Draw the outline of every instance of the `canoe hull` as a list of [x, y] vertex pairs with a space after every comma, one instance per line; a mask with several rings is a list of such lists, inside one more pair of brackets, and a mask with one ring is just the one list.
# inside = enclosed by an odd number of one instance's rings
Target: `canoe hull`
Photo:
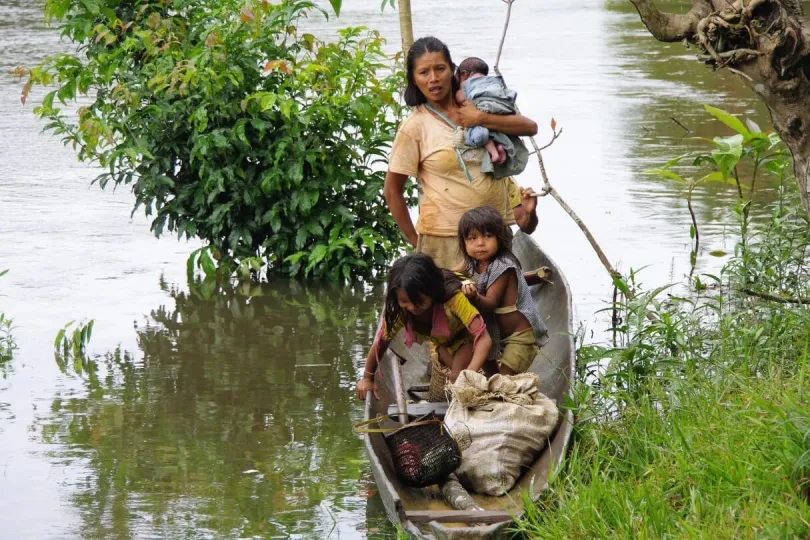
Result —
[[[525, 270], [548, 266], [551, 270], [551, 284], [532, 288], [532, 295], [544, 320], [549, 328], [550, 340], [543, 348], [529, 370], [539, 375], [541, 391], [559, 404], [565, 397], [570, 395], [575, 366], [572, 301], [570, 289], [561, 270], [529, 236], [519, 232], [514, 237], [513, 249]], [[414, 537], [435, 540], [461, 540], [506, 538], [510, 521], [484, 525], [471, 526], [458, 523], [441, 523], [434, 521], [416, 524], [407, 518], [408, 510], [431, 511], [449, 510], [436, 488], [414, 489], [401, 485], [395, 475], [390, 455], [384, 439], [381, 434], [365, 434], [364, 439], [375, 480], [389, 519]], [[546, 487], [548, 477], [559, 465], [569, 441], [573, 425], [573, 413], [564, 410], [558, 425], [547, 446], [509, 494], [503, 497], [474, 496], [477, 503], [485, 509], [505, 511], [516, 517], [522, 515], [521, 493], [526, 493], [535, 501]], [[386, 370], [398, 356], [407, 360], [402, 366], [404, 386], [425, 385], [429, 380], [427, 369], [429, 358], [427, 344], [415, 345], [408, 350], [400, 340], [396, 340], [382, 360], [383, 375], [376, 375], [381, 400], [369, 399], [365, 405], [365, 419], [387, 414], [388, 406], [396, 403], [391, 379]]]

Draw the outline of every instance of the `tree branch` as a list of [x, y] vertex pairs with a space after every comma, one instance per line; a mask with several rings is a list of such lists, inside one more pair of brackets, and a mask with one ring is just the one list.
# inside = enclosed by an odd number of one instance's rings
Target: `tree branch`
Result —
[[748, 288], [744, 288], [740, 291], [748, 295], [782, 304], [791, 304], [810, 305], [810, 298], [801, 298], [783, 297], [761, 292]]
[[[583, 221], [551, 185], [545, 167], [541, 151], [552, 145], [562, 133], [562, 128], [556, 130], [556, 121], [552, 120], [551, 128], [553, 135], [551, 141], [543, 147], [539, 147], [534, 137], [529, 137], [534, 153], [537, 158], [544, 185], [539, 196], [551, 195], [579, 227], [592, 247], [611, 278], [621, 277], [620, 273], [612, 266], [607, 257]], [[503, 0], [508, 6], [504, 25], [494, 67], [494, 71], [498, 76], [502, 76], [499, 66], [502, 50], [511, 17], [511, 8], [514, 0]], [[516, 104], [516, 110], [520, 112]]]
[[636, 8], [644, 24], [655, 38], [663, 42], [674, 42], [686, 39], [693, 39], [696, 32], [699, 21], [708, 16], [712, 11], [712, 4], [707, 0], [693, 0], [692, 7], [687, 14], [675, 14], [660, 12], [652, 0], [630, 0]]

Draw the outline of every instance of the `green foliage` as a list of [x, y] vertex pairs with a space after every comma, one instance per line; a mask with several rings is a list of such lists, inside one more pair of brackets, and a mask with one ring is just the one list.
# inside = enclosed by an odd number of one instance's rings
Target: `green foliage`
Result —
[[92, 372], [96, 369], [87, 352], [87, 348], [91, 339], [95, 320], [91, 320], [87, 322], [80, 322], [74, 326], [75, 321], [70, 321], [58, 332], [54, 341], [54, 350], [56, 363], [64, 374], [70, 366], [75, 374], [80, 375], [85, 371]]
[[[741, 238], [731, 259], [719, 274], [694, 277], [689, 297], [676, 296], [672, 284], [646, 290], [635, 271], [613, 281], [625, 297], [610, 308], [617, 322], [613, 345], [592, 344], [578, 348], [578, 377], [572, 402], [563, 404], [578, 416], [572, 449], [538, 505], [526, 500], [526, 514], [515, 526], [528, 537], [608, 537], [785, 538], [806, 535], [810, 510], [810, 423], [806, 378], [810, 363], [810, 256], [810, 226], [791, 176], [791, 159], [775, 135], [763, 133], [752, 121], [743, 122], [724, 112], [707, 106], [707, 110], [738, 134], [711, 139], [709, 150], [679, 156], [652, 173], [686, 186], [689, 203], [694, 189], [705, 181], [726, 181], [738, 187]], [[768, 174], [779, 180], [779, 200], [771, 207], [770, 220], [749, 230], [748, 216], [758, 174]], [[789, 303], [772, 302], [749, 294], [754, 289]], [[669, 169], [687, 160], [691, 169], [682, 174]], [[744, 183], [739, 172], [744, 161], [751, 174]], [[697, 240], [697, 225], [693, 216], [693, 231]]]
[[[5, 375], [6, 371], [5, 368], [13, 357], [14, 351], [17, 347], [12, 335], [13, 327], [13, 320], [9, 318], [2, 312], [0, 312], [0, 371]], [[8, 270], [1, 270], [0, 277], [8, 273]]]
[[[336, 279], [367, 278], [398, 254], [404, 243], [381, 196], [387, 154], [401, 111], [394, 97], [402, 82], [402, 74], [391, 70], [379, 33], [356, 28], [343, 29], [334, 44], [297, 31], [298, 20], [320, 10], [312, 2], [288, 0], [277, 3], [255, 0], [158, 0], [138, 2], [114, 0], [47, 0], [45, 7], [46, 19], [57, 22], [63, 36], [80, 45], [76, 55], [57, 54], [31, 70], [24, 97], [32, 84], [55, 85], [35, 112], [49, 121], [46, 128], [75, 147], [81, 160], [95, 162], [105, 170], [96, 180], [102, 188], [109, 184], [130, 186], [136, 197], [136, 209], [143, 207], [156, 236], [167, 230], [186, 237], [199, 236], [211, 247], [211, 253], [228, 272], [238, 269], [242, 261], [259, 257], [269, 265], [268, 273]], [[92, 101], [78, 110], [78, 118], [69, 117], [56, 105], [74, 102], [86, 94]], [[341, 2], [331, 2], [337, 13]]]
[[738, 246], [735, 258], [730, 261], [728, 272], [730, 285], [735, 289], [759, 292], [786, 299], [805, 299], [803, 303], [810, 303], [810, 226], [806, 213], [800, 205], [798, 193], [792, 181], [788, 185], [782, 184], [779, 188], [780, 199], [770, 207], [770, 219], [766, 226], [750, 235], [744, 247]]
[[[810, 366], [810, 312], [802, 306], [766, 302], [737, 292], [738, 273], [757, 256], [763, 257], [757, 267], [794, 268], [807, 244], [803, 240], [768, 251], [757, 242], [738, 252], [719, 275], [704, 275], [695, 279], [694, 296], [676, 297], [669, 285], [645, 291], [635, 272], [617, 280], [617, 288], [636, 291], [630, 300], [618, 304], [618, 346], [591, 345], [578, 348], [579, 378], [570, 407], [578, 418], [571, 452], [538, 505], [527, 503], [527, 513], [515, 526], [529, 537], [726, 537], [755, 536], [770, 538], [798, 537], [805, 533], [810, 512], [810, 419], [806, 379]], [[771, 231], [784, 235], [789, 216], [804, 215], [799, 197], [793, 197], [752, 238]], [[808, 227], [795, 222], [793, 231], [808, 236]], [[795, 273], [782, 282], [793, 282], [801, 277]]]
[[[708, 149], [685, 153], [670, 160], [661, 168], [648, 171], [651, 175], [659, 176], [682, 185], [686, 188], [686, 200], [692, 223], [689, 237], [695, 241], [690, 256], [691, 267], [695, 266], [699, 252], [700, 240], [698, 224], [692, 204], [693, 194], [700, 185], [709, 182], [720, 182], [735, 186], [738, 192], [739, 203], [735, 210], [741, 217], [742, 248], [745, 248], [748, 230], [750, 206], [755, 195], [757, 178], [764, 173], [783, 182], [789, 177], [792, 158], [776, 133], [765, 133], [751, 120], [742, 121], [733, 115], [717, 108], [705, 105], [706, 111], [737, 133], [730, 136], [697, 139], [708, 144]], [[671, 170], [679, 166], [687, 170], [683, 175]], [[747, 179], [741, 177], [741, 169], [748, 171], [750, 175]]]

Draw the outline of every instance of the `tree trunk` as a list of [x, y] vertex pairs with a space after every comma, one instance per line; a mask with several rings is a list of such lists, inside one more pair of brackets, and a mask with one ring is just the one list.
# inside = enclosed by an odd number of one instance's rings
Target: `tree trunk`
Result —
[[403, 52], [405, 58], [414, 40], [413, 33], [410, 0], [398, 0], [398, 6], [400, 27]]
[[698, 46], [704, 52], [699, 58], [716, 69], [729, 68], [744, 78], [768, 107], [774, 128], [791, 152], [794, 160], [794, 170], [805, 209], [810, 217], [810, 82], [810, 33], [805, 27], [805, 17], [800, 0], [692, 0], [692, 7], [687, 14], [672, 14], [659, 11], [652, 0], [630, 0], [635, 6], [644, 24], [657, 40], [669, 42], [685, 40]]

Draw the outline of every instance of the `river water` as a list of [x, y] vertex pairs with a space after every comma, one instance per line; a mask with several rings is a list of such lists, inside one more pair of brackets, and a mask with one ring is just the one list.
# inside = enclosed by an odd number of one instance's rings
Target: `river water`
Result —
[[[380, 287], [339, 287], [273, 282], [244, 294], [224, 293], [207, 303], [189, 292], [185, 284], [185, 259], [198, 244], [153, 238], [143, 215], [130, 216], [133, 199], [127, 191], [103, 192], [90, 184], [97, 171], [77, 163], [71, 150], [42, 131], [31, 111], [39, 92], [24, 106], [18, 101], [22, 83], [9, 72], [71, 47], [43, 24], [40, 8], [25, 0], [0, 0], [0, 268], [11, 271], [0, 279], [0, 311], [14, 319], [17, 350], [12, 361], [0, 367], [0, 538], [382, 538], [391, 536], [360, 441], [350, 430], [362, 410], [351, 394], [370, 341]], [[681, 192], [671, 185], [650, 180], [642, 172], [680, 153], [686, 126], [690, 136], [727, 134], [701, 110], [704, 102], [748, 115], [767, 127], [766, 111], [732, 73], [714, 74], [693, 60], [694, 49], [656, 43], [643, 29], [630, 3], [624, 0], [518, 0], [501, 62], [507, 83], [518, 91], [522, 111], [541, 125], [539, 140], [545, 141], [552, 116], [565, 133], [544, 155], [552, 183], [586, 222], [612, 261], [623, 270], [645, 266], [643, 282], [657, 286], [688, 272], [689, 219]], [[607, 324], [596, 312], [607, 304], [610, 281], [576, 225], [550, 198], [540, 200], [537, 239], [563, 268], [572, 287], [579, 321], [598, 336]], [[495, 0], [413, 2], [416, 35], [434, 34], [447, 42], [457, 61], [472, 54], [493, 62], [506, 5]], [[732, 188], [711, 184], [695, 195], [704, 251], [733, 248]], [[90, 348], [100, 367], [96, 374], [68, 375], [59, 371], [53, 356], [53, 337], [64, 324], [77, 318], [97, 321]], [[396, 12], [379, 10], [380, 1], [346, 1], [340, 19], [315, 16], [305, 24], [324, 37], [340, 26], [363, 24], [381, 30], [393, 52], [399, 43]], [[538, 189], [541, 180], [533, 162], [518, 181]], [[723, 261], [703, 254], [697, 271], [717, 268]], [[757, 197], [766, 200], [774, 190], [766, 185]], [[668, 2], [676, 10], [690, 2]]]

